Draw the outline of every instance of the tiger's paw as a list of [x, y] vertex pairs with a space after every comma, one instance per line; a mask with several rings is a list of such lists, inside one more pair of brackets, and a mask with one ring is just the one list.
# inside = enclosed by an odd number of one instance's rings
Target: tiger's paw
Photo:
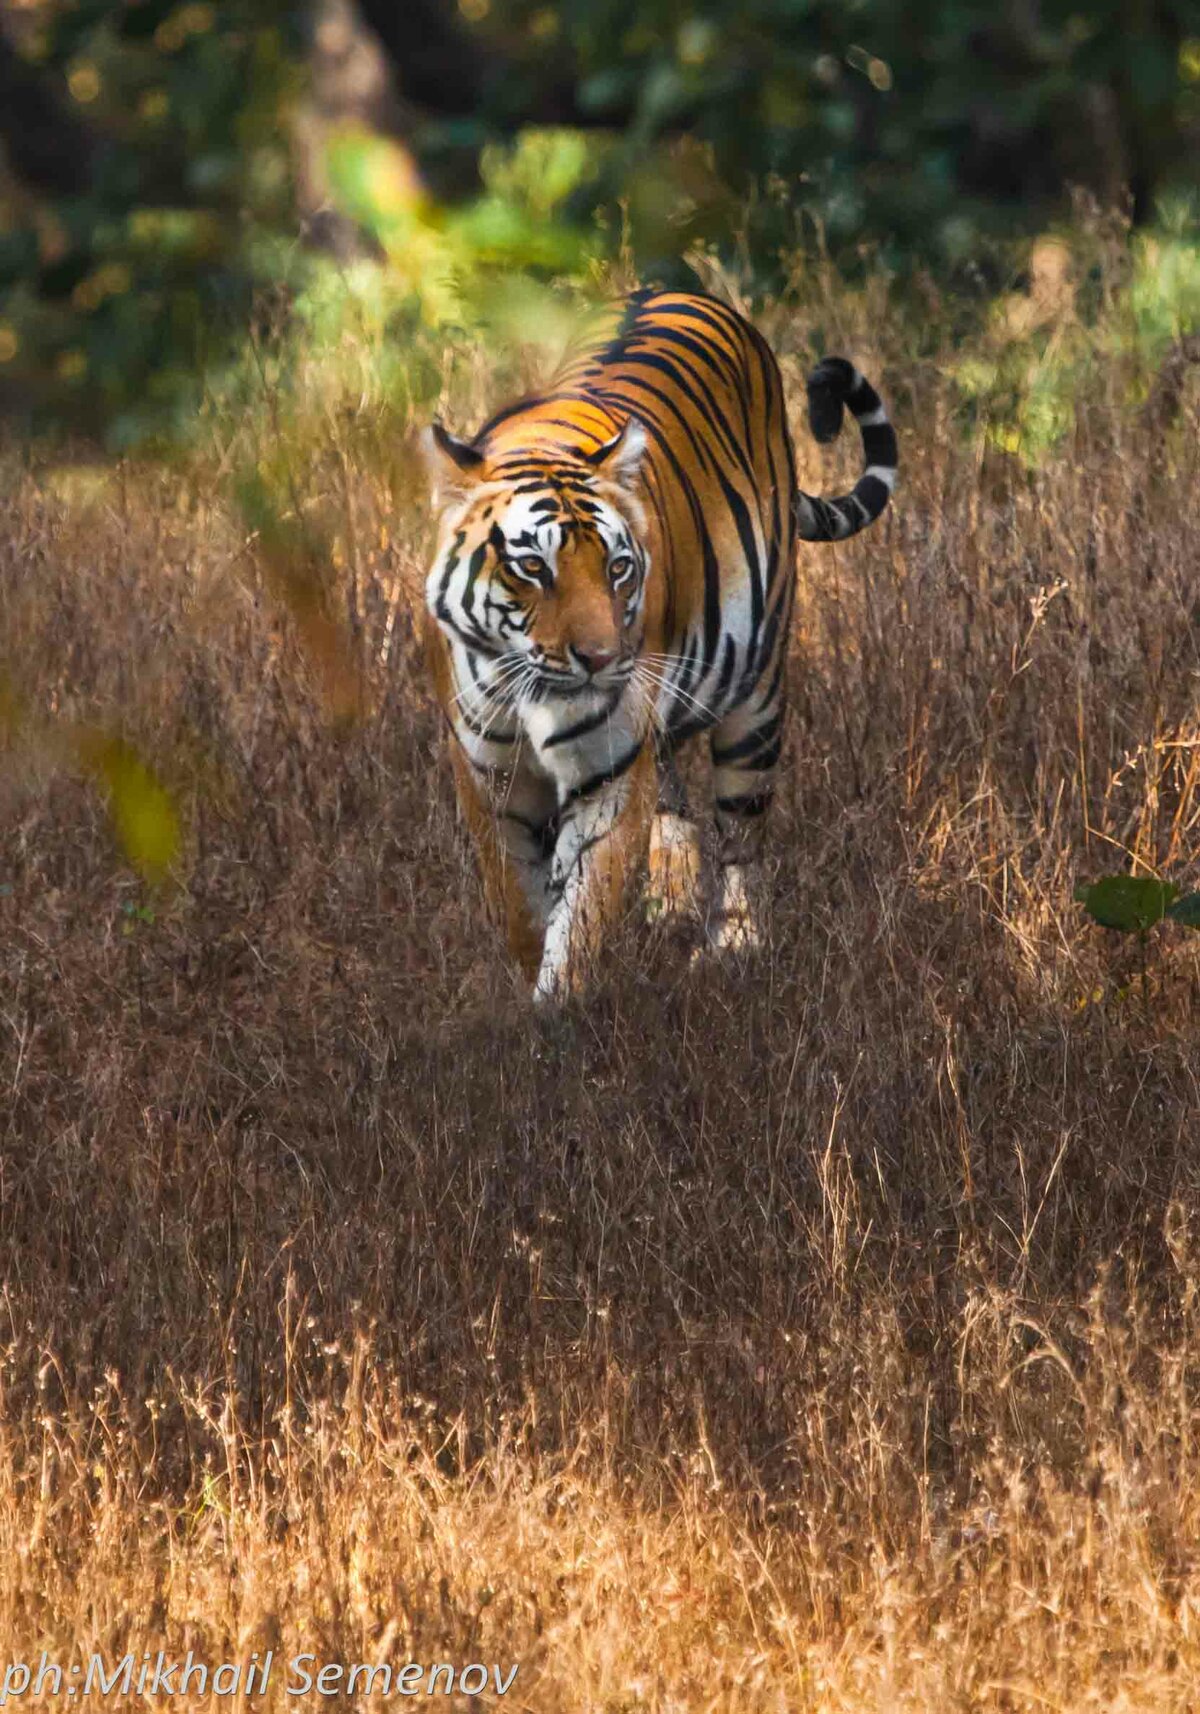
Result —
[[531, 997], [535, 1006], [554, 1008], [565, 1003], [576, 990], [577, 985], [572, 983], [569, 973], [565, 970], [542, 965], [531, 990]]
[[720, 895], [707, 923], [706, 942], [693, 955], [693, 962], [709, 957], [749, 958], [760, 950], [762, 942], [759, 914], [752, 898], [745, 867], [739, 865], [729, 865], [722, 872]]
[[651, 828], [649, 854], [649, 875], [645, 898], [646, 917], [649, 922], [666, 924], [674, 920], [699, 916], [700, 842], [696, 824], [674, 813], [659, 813], [654, 817]]

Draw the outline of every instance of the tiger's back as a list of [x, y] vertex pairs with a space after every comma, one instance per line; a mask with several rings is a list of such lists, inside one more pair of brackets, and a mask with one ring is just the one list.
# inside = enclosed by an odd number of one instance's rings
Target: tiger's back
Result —
[[647, 599], [646, 651], [665, 659], [657, 706], [674, 743], [712, 724], [751, 689], [785, 634], [791, 603], [796, 533], [794, 512], [795, 464], [778, 364], [756, 328], [719, 301], [681, 292], [642, 291], [627, 300], [615, 329], [570, 359], [544, 397], [494, 417], [477, 440], [502, 463], [536, 445], [578, 448], [586, 454], [612, 438], [632, 415], [646, 428], [648, 440], [643, 467], [651, 561], [659, 576]]

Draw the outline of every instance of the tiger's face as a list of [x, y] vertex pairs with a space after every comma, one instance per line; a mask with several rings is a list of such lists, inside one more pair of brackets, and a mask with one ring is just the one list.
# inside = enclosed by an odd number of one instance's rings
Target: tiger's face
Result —
[[441, 506], [436, 554], [427, 582], [428, 607], [453, 643], [492, 662], [491, 679], [499, 672], [514, 702], [529, 704], [580, 696], [587, 692], [618, 693], [632, 673], [643, 630], [643, 601], [649, 564], [644, 515], [636, 494], [636, 479], [645, 449], [645, 431], [634, 420], [592, 457], [566, 458], [562, 453], [510, 452], [492, 461], [436, 428], [429, 432], [427, 451]]

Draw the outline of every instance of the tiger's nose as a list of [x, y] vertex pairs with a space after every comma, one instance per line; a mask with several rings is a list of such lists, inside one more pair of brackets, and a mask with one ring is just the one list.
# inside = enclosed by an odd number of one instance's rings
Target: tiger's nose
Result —
[[572, 644], [571, 654], [582, 670], [591, 676], [595, 676], [617, 658], [617, 650], [600, 647], [592, 647], [585, 651]]

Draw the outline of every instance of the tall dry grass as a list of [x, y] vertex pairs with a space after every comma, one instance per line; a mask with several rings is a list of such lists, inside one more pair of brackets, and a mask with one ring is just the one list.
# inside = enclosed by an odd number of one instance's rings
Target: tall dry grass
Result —
[[[0, 1658], [192, 1649], [213, 1662], [267, 1647], [334, 1660], [520, 1661], [508, 1705], [548, 1714], [792, 1710], [1181, 1710], [1200, 1706], [1200, 1145], [1196, 943], [1170, 928], [1146, 948], [1110, 940], [1070, 903], [1074, 881], [1129, 862], [1194, 877], [1199, 801], [1196, 393], [1154, 434], [1113, 377], [1079, 400], [1074, 436], [1035, 474], [997, 458], [962, 421], [938, 351], [917, 352], [881, 303], [832, 298], [769, 319], [797, 404], [813, 338], [850, 348], [885, 384], [902, 432], [903, 484], [896, 507], [866, 540], [803, 557], [790, 759], [774, 821], [771, 942], [753, 969], [697, 968], [630, 914], [585, 1005], [534, 1013], [484, 920], [410, 612], [428, 531], [414, 490], [399, 504], [350, 457], [360, 423], [330, 416], [326, 449], [296, 471], [301, 493], [342, 517], [340, 607], [362, 718], [332, 718], [316, 671], [203, 464], [187, 479], [130, 468], [81, 493], [10, 460], [0, 558], [0, 622], [8, 715], [0, 798]], [[151, 900], [119, 857], [96, 785], [70, 768], [70, 732], [119, 732], [177, 793], [188, 833], [178, 882]], [[796, 422], [810, 482], [829, 486], [854, 467], [853, 447], [819, 462]], [[465, 421], [489, 387], [486, 366], [466, 364], [451, 400]]]

